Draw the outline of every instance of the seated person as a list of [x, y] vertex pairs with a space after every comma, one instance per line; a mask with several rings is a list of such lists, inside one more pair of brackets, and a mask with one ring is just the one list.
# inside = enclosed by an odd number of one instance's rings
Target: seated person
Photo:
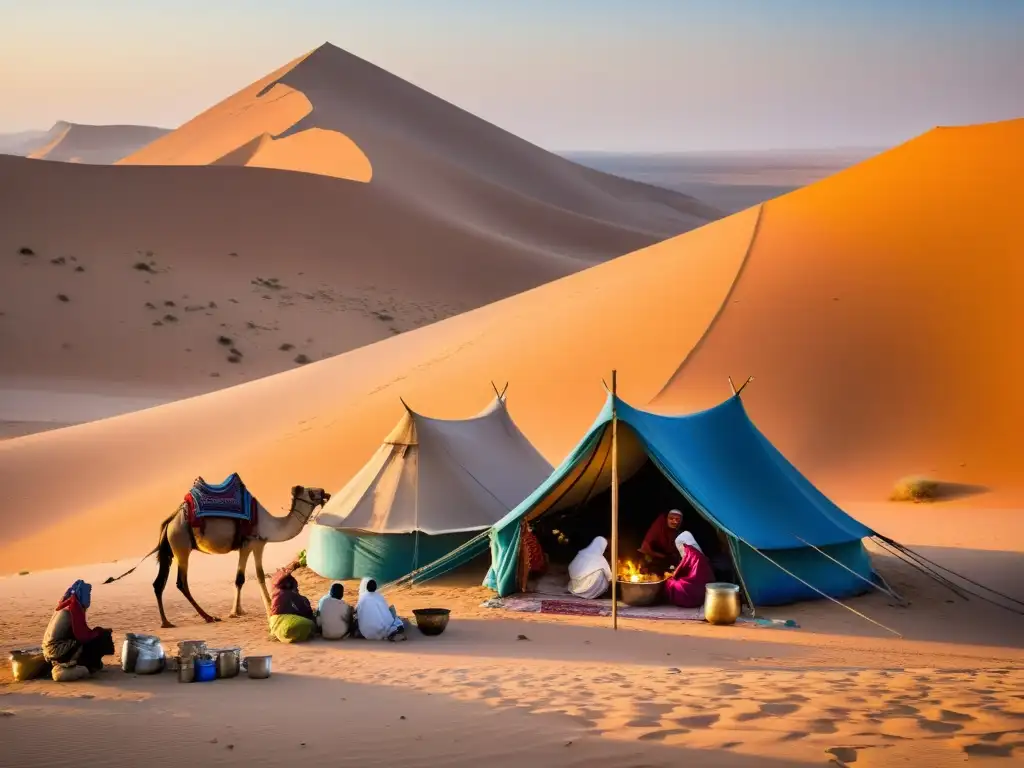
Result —
[[315, 615], [308, 599], [300, 594], [297, 581], [289, 570], [281, 569], [271, 582], [273, 591], [269, 621], [271, 634], [280, 641], [290, 643], [306, 641], [314, 632], [316, 627]]
[[527, 526], [523, 533], [523, 546], [528, 565], [528, 576], [538, 576], [542, 575], [546, 572], [548, 564], [548, 558], [541, 545], [537, 537], [530, 526]]
[[405, 640], [404, 624], [397, 614], [393, 606], [389, 606], [384, 597], [377, 592], [377, 582], [371, 578], [363, 578], [360, 587], [360, 591], [356, 609], [356, 622], [360, 636], [367, 639], [397, 641]]
[[704, 604], [706, 585], [715, 581], [715, 575], [709, 561], [689, 531], [684, 531], [676, 538], [675, 543], [682, 560], [673, 573], [666, 581], [665, 586], [666, 597], [671, 604], [686, 608], [698, 608]]
[[343, 600], [344, 592], [344, 586], [339, 581], [331, 585], [329, 593], [323, 596], [318, 603], [317, 623], [324, 638], [331, 640], [342, 639], [350, 633], [353, 616], [353, 609]]
[[607, 545], [607, 541], [604, 537], [598, 536], [575, 556], [568, 567], [569, 579], [568, 590], [574, 595], [587, 599], [597, 599], [607, 591], [611, 584], [612, 570], [604, 555]]
[[77, 666], [87, 671], [78, 676], [95, 673], [103, 669], [102, 657], [114, 653], [112, 631], [101, 627], [91, 628], [87, 624], [86, 613], [91, 603], [91, 585], [81, 580], [77, 580], [66, 591], [57, 605], [46, 629], [42, 643], [44, 658], [53, 665], [61, 665], [68, 668]]
[[682, 514], [678, 509], [674, 509], [658, 516], [650, 526], [642, 543], [638, 550], [644, 561], [650, 568], [652, 572], [660, 573], [666, 570], [675, 562], [677, 555], [675, 543], [682, 520]]

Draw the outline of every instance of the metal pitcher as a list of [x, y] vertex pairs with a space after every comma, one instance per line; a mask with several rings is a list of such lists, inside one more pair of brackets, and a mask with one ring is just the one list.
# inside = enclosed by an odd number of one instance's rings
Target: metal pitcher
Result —
[[240, 670], [240, 648], [227, 648], [216, 651], [216, 656], [217, 678], [231, 678], [237, 676]]
[[177, 657], [178, 661], [178, 683], [193, 683], [195, 678], [194, 659], [191, 657], [185, 658]]

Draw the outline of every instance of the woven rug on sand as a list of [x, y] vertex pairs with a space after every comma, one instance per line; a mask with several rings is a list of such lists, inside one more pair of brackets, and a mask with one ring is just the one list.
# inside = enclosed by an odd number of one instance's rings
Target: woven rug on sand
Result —
[[[486, 603], [509, 611], [564, 615], [597, 616], [611, 616], [610, 600], [595, 601], [569, 598], [563, 599], [540, 594], [512, 596]], [[703, 608], [689, 609], [667, 605], [636, 607], [620, 605], [618, 615], [622, 618], [705, 622]], [[766, 619], [747, 616], [740, 616], [735, 623], [753, 626], [761, 626], [796, 627], [796, 623], [789, 620]]]

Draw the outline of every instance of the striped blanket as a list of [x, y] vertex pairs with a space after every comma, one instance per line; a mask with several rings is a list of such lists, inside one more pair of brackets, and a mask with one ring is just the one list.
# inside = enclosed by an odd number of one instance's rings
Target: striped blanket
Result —
[[254, 536], [257, 523], [257, 501], [247, 489], [237, 473], [233, 473], [220, 484], [209, 484], [202, 477], [198, 477], [184, 499], [189, 525], [202, 531], [206, 519], [215, 518], [224, 518], [235, 519], [241, 522], [241, 536]]

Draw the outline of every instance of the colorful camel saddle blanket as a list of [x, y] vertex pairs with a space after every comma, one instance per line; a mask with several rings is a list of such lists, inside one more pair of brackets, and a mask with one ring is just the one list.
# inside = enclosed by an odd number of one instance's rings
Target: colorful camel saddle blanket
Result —
[[189, 523], [194, 528], [203, 528], [205, 520], [213, 518], [222, 519], [226, 518], [239, 520], [250, 533], [254, 531], [257, 521], [257, 501], [247, 489], [237, 473], [233, 473], [220, 484], [208, 484], [202, 477], [198, 477], [184, 499]]

